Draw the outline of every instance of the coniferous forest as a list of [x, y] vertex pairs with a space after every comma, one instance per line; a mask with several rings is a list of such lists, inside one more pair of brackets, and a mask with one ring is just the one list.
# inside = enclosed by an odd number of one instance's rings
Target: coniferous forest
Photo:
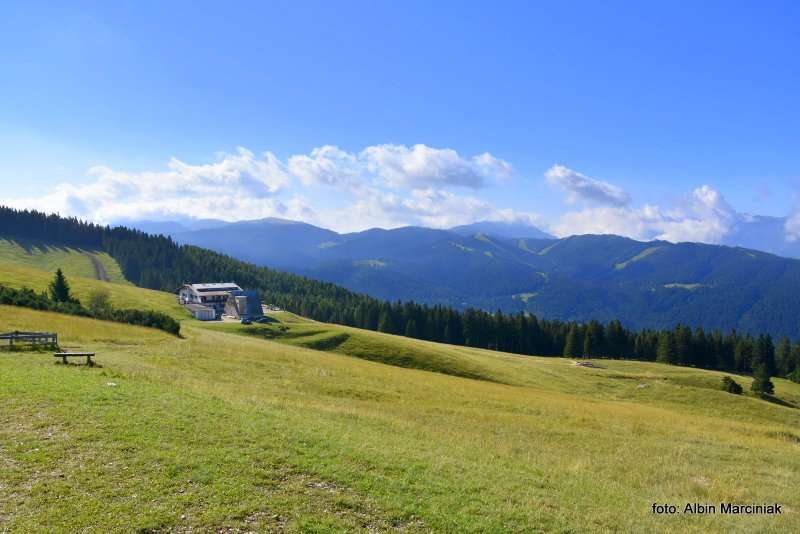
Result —
[[605, 324], [595, 321], [584, 323], [553, 321], [522, 313], [510, 314], [474, 309], [458, 311], [448, 307], [422, 305], [412, 302], [384, 302], [331, 284], [248, 264], [212, 251], [191, 246], [180, 246], [167, 237], [150, 235], [123, 227], [106, 227], [60, 216], [0, 207], [0, 237], [35, 240], [107, 252], [118, 262], [126, 278], [140, 287], [173, 292], [183, 282], [234, 281], [243, 287], [259, 290], [266, 301], [312, 319], [432, 341], [529, 355], [631, 359], [751, 374], [768, 382], [769, 376], [782, 376], [800, 383], [800, 342], [782, 338], [776, 342], [770, 336], [711, 331], [680, 324], [673, 329], [632, 331], [615, 319]]

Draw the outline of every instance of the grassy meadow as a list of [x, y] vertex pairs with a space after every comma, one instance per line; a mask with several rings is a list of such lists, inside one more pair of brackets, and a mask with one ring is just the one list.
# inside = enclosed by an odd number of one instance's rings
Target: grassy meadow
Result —
[[0, 263], [5, 264], [11, 263], [20, 266], [53, 272], [58, 268], [62, 269], [67, 276], [94, 279], [98, 278], [95, 263], [99, 264], [102, 273], [109, 282], [129, 284], [125, 279], [117, 263], [107, 253], [100, 251], [78, 249], [71, 247], [40, 243], [28, 240], [12, 240], [5, 238], [0, 238]]
[[[83, 251], [65, 247], [24, 243], [0, 239], [0, 285], [15, 288], [27, 287], [39, 291], [45, 290], [53, 279], [56, 269], [60, 267], [66, 275], [75, 296], [85, 302], [92, 291], [99, 289], [108, 291], [112, 305], [118, 308], [132, 308], [149, 309], [165, 313], [179, 320], [190, 316], [177, 302], [174, 295], [163, 292], [137, 288], [125, 280], [117, 263], [105, 253], [93, 251]], [[109, 281], [98, 280], [93, 262], [88, 255], [94, 256], [102, 264]]]
[[[312, 322], [287, 314], [275, 314], [281, 324], [252, 326], [265, 332], [248, 333], [242, 325], [184, 321], [181, 340], [154, 330], [16, 308], [0, 307], [0, 329], [56, 329], [64, 344], [96, 351], [101, 368], [55, 365], [50, 354], [0, 352], [0, 531], [96, 532], [379, 531], [509, 532], [787, 532], [800, 530], [800, 496], [795, 485], [800, 471], [800, 414], [798, 409], [719, 391], [720, 373], [637, 362], [597, 361], [601, 368], [581, 368], [566, 359], [523, 357], [429, 343]], [[653, 515], [651, 503], [722, 502], [746, 503], [781, 502], [784, 512], [781, 516]], [[776, 379], [777, 396], [789, 404], [800, 404], [800, 385]], [[735, 377], [747, 389], [750, 379]]]

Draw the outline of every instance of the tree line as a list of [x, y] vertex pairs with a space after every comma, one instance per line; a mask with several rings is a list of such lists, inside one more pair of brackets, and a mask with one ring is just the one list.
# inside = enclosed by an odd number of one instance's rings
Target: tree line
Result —
[[263, 298], [287, 310], [316, 320], [439, 342], [529, 355], [631, 359], [730, 371], [764, 377], [781, 376], [800, 382], [800, 345], [785, 337], [776, 343], [767, 335], [754, 336], [735, 332], [705, 331], [680, 325], [672, 329], [632, 331], [617, 321], [580, 323], [543, 319], [524, 312], [513, 314], [475, 309], [460, 311], [441, 305], [424, 305], [412, 302], [387, 302], [353, 292], [332, 284], [249, 264], [215, 252], [188, 245], [178, 246], [172, 239], [122, 227], [111, 228], [59, 216], [0, 207], [0, 228], [5, 235], [19, 238], [36, 239], [105, 251], [118, 262], [126, 278], [138, 286], [173, 292], [183, 282], [235, 281], [240, 286], [259, 290]]

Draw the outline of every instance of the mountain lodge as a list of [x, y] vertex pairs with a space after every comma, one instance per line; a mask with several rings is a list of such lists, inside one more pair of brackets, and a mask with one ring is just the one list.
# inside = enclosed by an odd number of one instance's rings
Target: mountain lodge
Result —
[[253, 290], [245, 291], [234, 282], [220, 282], [216, 283], [186, 283], [177, 290], [179, 302], [198, 320], [214, 320], [219, 318], [224, 314], [237, 319], [256, 319], [263, 316], [261, 301], [258, 292]]

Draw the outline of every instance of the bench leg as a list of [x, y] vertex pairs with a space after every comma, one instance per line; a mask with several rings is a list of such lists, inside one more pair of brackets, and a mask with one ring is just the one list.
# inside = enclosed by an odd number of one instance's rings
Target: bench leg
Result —
[[93, 367], [93, 362], [91, 358], [91, 356], [87, 356], [87, 360], [86, 365], [92, 367]]
[[67, 365], [67, 360], [66, 356], [62, 356], [62, 361], [64, 365]]

